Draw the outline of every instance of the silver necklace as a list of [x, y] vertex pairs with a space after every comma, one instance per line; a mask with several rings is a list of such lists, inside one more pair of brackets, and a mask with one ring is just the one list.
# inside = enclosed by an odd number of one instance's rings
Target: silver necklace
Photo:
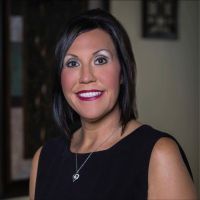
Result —
[[76, 168], [75, 172], [72, 177], [73, 182], [77, 181], [79, 179], [80, 175], [79, 171], [83, 168], [86, 163], [95, 151], [96, 151], [105, 143], [113, 136], [116, 130], [115, 128], [112, 133], [99, 145], [98, 145], [96, 149], [90, 153], [89, 154], [83, 162], [79, 168], [78, 169], [78, 165], [77, 152], [75, 155]]

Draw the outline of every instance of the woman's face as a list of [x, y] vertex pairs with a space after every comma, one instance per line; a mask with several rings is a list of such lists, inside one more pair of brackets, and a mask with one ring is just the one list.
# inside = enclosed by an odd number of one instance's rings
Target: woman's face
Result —
[[66, 99], [70, 106], [79, 114], [82, 119], [90, 120], [94, 121], [99, 119], [109, 114], [114, 112], [118, 113], [119, 109], [117, 101], [118, 99], [120, 83], [120, 66], [118, 58], [117, 53], [112, 40], [109, 34], [104, 31], [100, 29], [95, 29], [90, 31], [80, 34], [74, 41], [69, 49], [66, 54], [64, 60], [63, 68], [61, 74], [61, 83], [63, 92]]

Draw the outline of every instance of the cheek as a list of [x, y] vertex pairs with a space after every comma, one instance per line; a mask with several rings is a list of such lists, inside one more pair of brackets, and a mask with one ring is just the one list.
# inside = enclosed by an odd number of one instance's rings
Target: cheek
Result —
[[69, 93], [72, 88], [75, 81], [75, 76], [71, 73], [64, 69], [63, 69], [61, 73], [61, 84], [63, 91], [63, 92], [66, 96], [67, 95], [68, 91]]
[[120, 84], [120, 71], [119, 67], [114, 67], [116, 68], [112, 68], [106, 72], [104, 77], [104, 81], [109, 88], [117, 92], [119, 90]]

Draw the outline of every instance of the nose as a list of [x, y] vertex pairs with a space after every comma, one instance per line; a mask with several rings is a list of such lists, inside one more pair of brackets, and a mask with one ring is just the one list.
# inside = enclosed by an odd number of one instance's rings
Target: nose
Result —
[[80, 73], [80, 78], [79, 82], [82, 83], [86, 83], [95, 82], [96, 80], [96, 76], [95, 78], [94, 72], [92, 68], [92, 66], [82, 66]]

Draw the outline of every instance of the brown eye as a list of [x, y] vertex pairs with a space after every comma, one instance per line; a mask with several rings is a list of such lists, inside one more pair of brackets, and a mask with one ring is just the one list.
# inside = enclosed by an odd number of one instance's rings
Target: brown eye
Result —
[[98, 56], [95, 60], [95, 64], [98, 65], [102, 65], [107, 63], [108, 62], [108, 58], [107, 58], [103, 56], [99, 57]]

